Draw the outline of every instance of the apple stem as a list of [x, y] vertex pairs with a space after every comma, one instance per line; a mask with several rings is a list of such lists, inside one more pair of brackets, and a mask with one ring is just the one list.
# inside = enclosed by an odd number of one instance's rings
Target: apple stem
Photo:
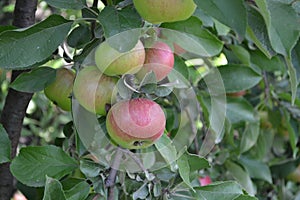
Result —
[[118, 170], [120, 165], [121, 159], [123, 154], [120, 147], [118, 147], [116, 151], [114, 159], [112, 163], [109, 175], [106, 180], [105, 183], [105, 185], [108, 189], [108, 200], [114, 200], [114, 190], [115, 182]]

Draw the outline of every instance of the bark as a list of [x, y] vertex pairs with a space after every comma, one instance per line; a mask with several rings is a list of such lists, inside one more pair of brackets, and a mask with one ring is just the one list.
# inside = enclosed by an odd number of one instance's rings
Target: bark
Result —
[[[12, 89], [9, 89], [8, 94], [6, 98], [3, 110], [1, 114], [0, 121], [3, 125], [7, 132], [11, 141], [11, 145], [12, 149], [11, 154], [11, 158], [15, 157], [23, 122], [28, 104], [32, 97], [32, 93], [25, 93], [16, 91]], [[37, 6], [37, 0], [17, 0], [15, 6], [14, 16], [13, 21], [14, 26], [22, 28], [30, 26], [35, 23], [35, 13]], [[0, 166], [0, 200], [10, 200], [14, 190], [13, 179], [14, 179], [9, 169], [10, 163], [6, 163], [1, 165]], [[12, 81], [20, 74], [25, 71], [12, 71]]]

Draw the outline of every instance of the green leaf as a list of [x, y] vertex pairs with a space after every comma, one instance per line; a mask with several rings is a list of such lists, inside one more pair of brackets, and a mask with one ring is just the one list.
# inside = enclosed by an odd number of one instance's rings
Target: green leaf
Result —
[[194, 188], [196, 190], [197, 194], [196, 193], [197, 197], [198, 197], [202, 199], [217, 200], [231, 200], [239, 196], [244, 193], [243, 192], [242, 189], [240, 185], [233, 181], [228, 181], [224, 182], [216, 182], [205, 186]]
[[189, 187], [194, 191], [193, 187], [190, 180], [190, 167], [188, 157], [186, 153], [184, 153], [177, 161], [178, 168], [180, 177], [181, 177], [185, 184]]
[[225, 165], [227, 169], [232, 175], [244, 188], [250, 195], [254, 195], [256, 193], [256, 189], [249, 175], [242, 167], [235, 163], [230, 161], [226, 161], [225, 164]]
[[247, 38], [248, 38], [254, 42], [254, 43], [259, 49], [262, 52], [270, 59], [271, 57], [275, 55], [274, 49], [273, 51], [269, 38], [265, 36], [268, 35], [267, 28], [265, 24], [264, 19], [258, 10], [251, 7], [248, 7], [248, 21], [247, 34]]
[[238, 197], [233, 200], [259, 200], [255, 197], [251, 196], [242, 194], [243, 195], [241, 195]]
[[247, 122], [246, 127], [243, 133], [240, 145], [240, 149], [241, 153], [243, 153], [247, 151], [254, 146], [257, 142], [259, 136], [260, 130], [260, 125], [258, 121], [256, 122], [248, 123]]
[[[272, 178], [271, 173], [269, 168], [266, 164], [261, 162], [262, 161], [254, 160], [250, 159], [242, 156], [239, 160], [239, 161], [244, 167], [249, 174], [251, 178], [254, 178], [264, 180], [271, 184], [272, 184]], [[260, 170], [257, 170], [258, 169]]]
[[293, 152], [293, 156], [295, 159], [297, 154], [299, 150], [299, 148], [297, 146], [297, 145], [299, 138], [298, 138], [296, 133], [290, 121], [290, 116], [287, 110], [284, 110], [284, 119], [289, 135], [289, 141]]
[[133, 48], [136, 44], [140, 36], [141, 32], [140, 28], [142, 25], [142, 21], [139, 15], [132, 7], [128, 7], [124, 9], [120, 10], [110, 6], [106, 6], [103, 11], [100, 12], [99, 16], [99, 20], [104, 30], [105, 36], [109, 44], [114, 48], [121, 52], [125, 52]]
[[241, 122], [245, 121], [250, 122], [256, 122], [257, 120], [254, 115], [254, 110], [252, 106], [248, 101], [243, 98], [232, 98], [228, 97], [227, 100], [227, 110], [226, 115], [232, 124]]
[[142, 199], [146, 199], [146, 197], [147, 197], [149, 193], [147, 184], [146, 183], [142, 185], [138, 190], [134, 192], [132, 196], [133, 200]]
[[271, 58], [269, 58], [262, 52], [258, 50], [256, 50], [250, 52], [251, 57], [251, 63], [252, 63], [259, 67], [259, 68], [268, 72], [280, 71], [283, 72], [285, 71], [285, 66], [283, 62], [278, 55]]
[[45, 190], [44, 193], [43, 200], [66, 200], [66, 198], [63, 191], [61, 183], [57, 180], [46, 176]]
[[23, 73], [16, 78], [10, 86], [12, 88], [19, 91], [32, 93], [37, 92], [42, 90], [48, 85], [54, 81], [56, 74], [56, 70], [52, 68], [48, 67], [41, 67], [28, 72]]
[[260, 74], [259, 74], [251, 68], [247, 66], [231, 64], [232, 65], [226, 65], [218, 67], [220, 73], [223, 81], [226, 92], [227, 93], [232, 93], [249, 89], [253, 87], [257, 84], [259, 83], [262, 78]]
[[246, 9], [242, 0], [232, 0], [229, 2], [221, 0], [195, 0], [195, 2], [199, 8], [203, 10], [206, 14], [213, 17], [225, 25], [231, 28], [235, 31], [241, 36], [243, 37], [245, 34], [247, 22], [247, 16]]
[[171, 165], [171, 169], [172, 171], [176, 171], [176, 166], [175, 168], [174, 162], [176, 161], [177, 157], [177, 152], [175, 147], [172, 142], [172, 140], [165, 134], [163, 134], [161, 138], [156, 142], [155, 141], [155, 146], [167, 163], [167, 164]]
[[[292, 48], [296, 45], [300, 35], [300, 30], [299, 17], [295, 11], [290, 4], [285, 3], [274, 0], [261, 0], [256, 2], [264, 18], [267, 27], [270, 40], [272, 46], [275, 51], [285, 56], [290, 56]], [[284, 24], [284, 29], [283, 27]]]
[[0, 123], [0, 164], [3, 163], [8, 162], [10, 161], [11, 147], [11, 143], [7, 133], [3, 126]]
[[297, 79], [297, 73], [295, 68], [292, 63], [291, 58], [287, 58], [286, 56], [285, 60], [288, 70], [290, 83], [291, 87], [292, 98], [291, 101], [292, 105], [293, 105], [297, 97], [297, 88], [299, 83]]
[[83, 174], [87, 177], [95, 177], [99, 176], [99, 174], [101, 170], [101, 169], [100, 165], [94, 162], [94, 161], [83, 159], [84, 160], [80, 160], [80, 169]]
[[63, 18], [63, 17], [56, 15], [52, 15], [45, 20], [25, 30], [21, 29], [8, 31], [3, 32], [0, 36], [0, 67], [10, 69], [19, 69], [29, 67], [37, 63], [44, 61], [49, 58], [52, 54], [58, 47], [63, 41], [71, 28], [72, 22]]
[[202, 28], [202, 22], [196, 17], [191, 16], [188, 20], [171, 23], [164, 23], [161, 25], [162, 29], [161, 30], [161, 34], [167, 39], [169, 43], [175, 43], [181, 47], [189, 52], [202, 56], [209, 57], [219, 54], [222, 49], [223, 44], [216, 36], [211, 33], [206, 29]]
[[48, 4], [54, 7], [64, 9], [71, 9], [78, 10], [83, 8], [86, 7], [86, 1], [84, 0], [45, 0]]
[[89, 194], [90, 188], [89, 184], [86, 182], [84, 181], [76, 185], [72, 188], [66, 191], [65, 192], [66, 200], [85, 200]]
[[67, 42], [67, 43], [70, 47], [79, 49], [86, 45], [92, 38], [91, 30], [87, 24], [79, 24], [79, 26], [72, 30], [72, 32], [68, 35]]
[[198, 155], [194, 154], [192, 154], [186, 151], [186, 158], [187, 156], [189, 163], [191, 173], [192, 172], [199, 170], [206, 169], [204, 168], [209, 168], [210, 166], [209, 162], [204, 158]]
[[19, 155], [12, 161], [11, 166], [11, 171], [14, 176], [21, 182], [26, 185], [34, 187], [39, 187], [45, 185], [46, 175], [50, 176], [54, 178], [59, 179], [66, 175], [70, 173], [77, 168], [77, 164], [75, 160], [65, 153], [62, 149], [55, 146], [29, 146], [21, 149]]

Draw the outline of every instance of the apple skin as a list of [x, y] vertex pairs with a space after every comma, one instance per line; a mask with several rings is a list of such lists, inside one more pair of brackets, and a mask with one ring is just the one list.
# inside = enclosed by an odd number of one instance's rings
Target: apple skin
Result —
[[143, 44], [139, 39], [137, 43], [134, 48], [127, 52], [122, 53], [118, 51], [109, 45], [109, 43], [105, 41], [98, 46], [95, 52], [95, 58], [96, 66], [105, 74], [109, 76], [121, 75], [126, 74], [133, 74], [137, 72], [143, 65], [145, 58], [145, 50]]
[[58, 68], [56, 72], [56, 77], [54, 81], [44, 89], [44, 93], [48, 99], [52, 101], [63, 110], [68, 111], [72, 110], [71, 109], [71, 94], [75, 77], [75, 73], [71, 70], [66, 68]]
[[194, 12], [196, 8], [196, 5], [193, 0], [133, 0], [134, 5], [139, 14], [147, 21], [154, 24], [158, 24], [164, 22], [170, 22], [181, 21], [189, 18]]
[[153, 71], [156, 76], [157, 81], [160, 81], [166, 77], [172, 70], [174, 66], [174, 55], [172, 50], [166, 43], [158, 41], [154, 43], [151, 47], [146, 49], [146, 53], [145, 62], [143, 66], [139, 72], [137, 74], [138, 79], [142, 79], [148, 72]]
[[108, 133], [113, 142], [119, 145], [124, 148], [131, 149], [138, 149], [145, 148], [150, 146], [157, 140], [161, 137], [165, 129], [166, 119], [163, 111], [159, 105], [153, 101], [148, 99], [142, 98], [121, 101], [112, 106], [108, 113], [106, 121], [106, 125]]
[[81, 105], [87, 110], [94, 113], [101, 115], [106, 115], [106, 104], [112, 104], [115, 100], [115, 96], [113, 95], [113, 91], [117, 83], [118, 78], [114, 77], [110, 77], [103, 74], [101, 72], [96, 66], [87, 66], [82, 69], [76, 76], [73, 88], [73, 93], [75, 97], [78, 101], [80, 105]]
[[207, 176], [203, 177], [199, 177], [198, 179], [201, 186], [203, 186], [208, 185], [212, 183], [212, 181], [210, 177], [211, 176]]

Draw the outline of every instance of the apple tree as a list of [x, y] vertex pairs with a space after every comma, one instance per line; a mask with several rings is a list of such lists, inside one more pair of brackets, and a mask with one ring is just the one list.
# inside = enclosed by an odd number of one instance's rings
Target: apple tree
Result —
[[11, 25], [0, 25], [1, 110], [0, 127], [0, 200], [9, 200], [16, 193], [21, 193], [29, 200], [50, 199], [66, 200], [127, 199], [165, 199], [175, 200], [192, 199], [227, 200], [284, 199], [300, 199], [299, 183], [300, 179], [299, 135], [300, 131], [300, 94], [299, 90], [300, 64], [300, 2], [296, 0], [235, 0], [231, 1], [213, 0], [64, 0], [18, 0], [14, 3], [5, 2], [0, 13], [0, 24], [8, 16], [13, 16]]

